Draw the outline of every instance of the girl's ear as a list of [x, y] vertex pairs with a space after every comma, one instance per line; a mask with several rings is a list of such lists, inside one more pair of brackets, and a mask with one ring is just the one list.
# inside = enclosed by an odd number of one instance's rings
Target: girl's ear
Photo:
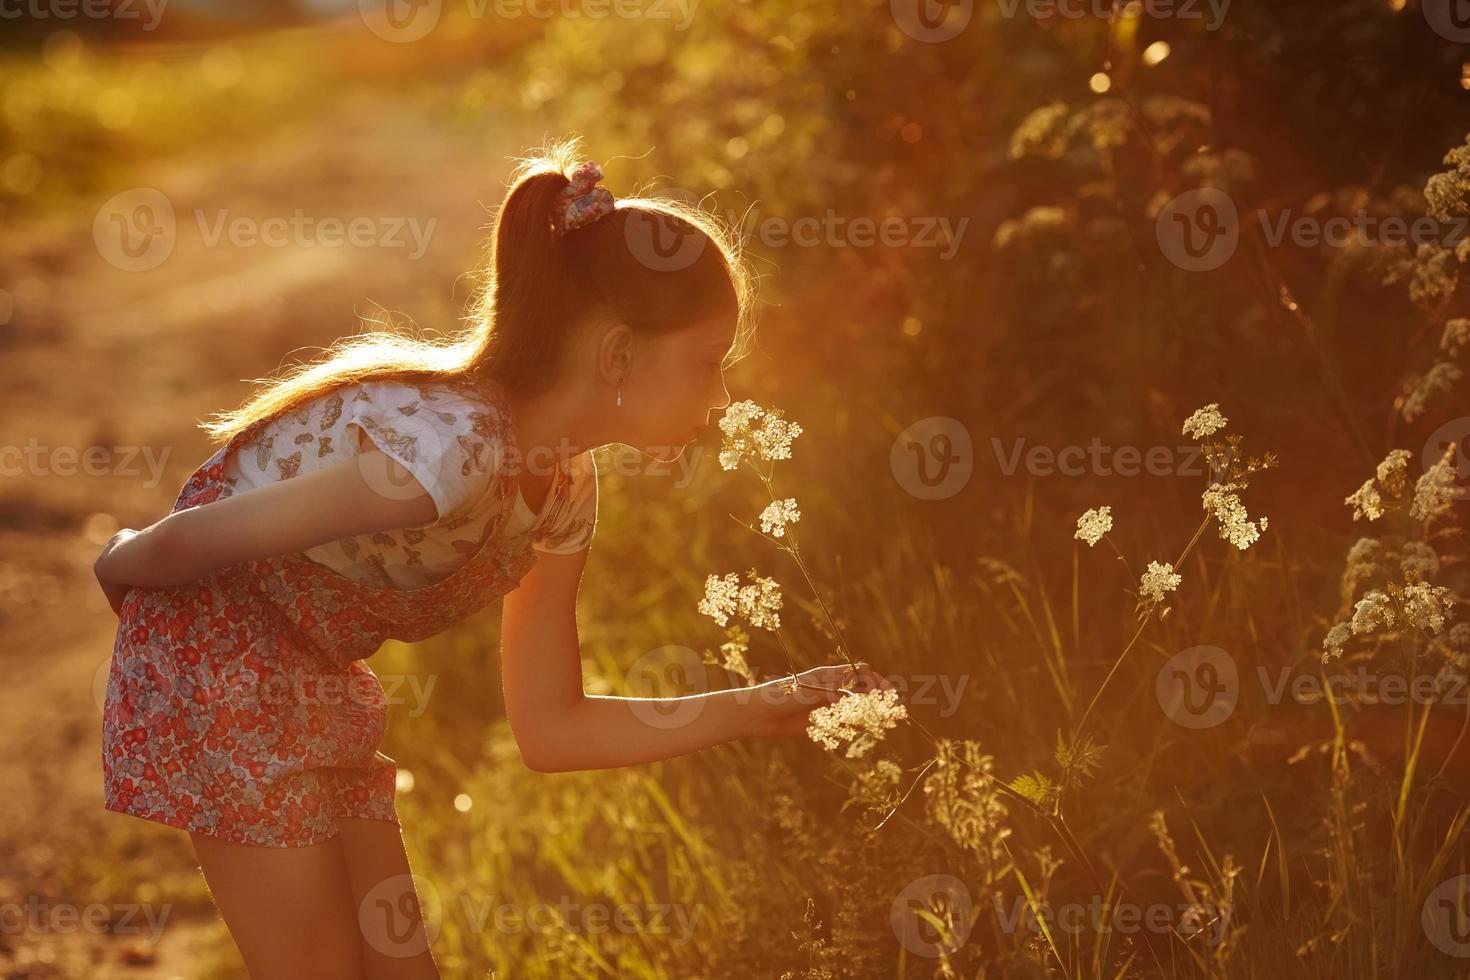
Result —
[[616, 322], [603, 331], [598, 349], [598, 367], [604, 377], [614, 382], [620, 377], [625, 377], [631, 367], [636, 339], [630, 327], [626, 323]]

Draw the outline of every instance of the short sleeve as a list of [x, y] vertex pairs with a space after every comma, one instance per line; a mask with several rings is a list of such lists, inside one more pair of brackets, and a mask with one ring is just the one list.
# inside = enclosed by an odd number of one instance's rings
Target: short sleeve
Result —
[[[499, 447], [490, 445], [484, 427], [475, 424], [474, 413], [484, 411], [476, 402], [445, 386], [409, 385], [384, 382], [363, 382], [345, 400], [343, 427], [355, 426], [383, 452], [404, 466], [435, 502], [439, 522], [478, 500], [488, 491]], [[382, 492], [408, 497], [418, 492], [416, 487], [385, 486]]]
[[570, 469], [571, 475], [565, 507], [549, 517], [549, 530], [533, 541], [533, 548], [543, 553], [554, 554], [573, 554], [587, 548], [593, 536], [596, 522], [598, 490], [596, 468], [593, 453], [588, 451], [573, 457]]

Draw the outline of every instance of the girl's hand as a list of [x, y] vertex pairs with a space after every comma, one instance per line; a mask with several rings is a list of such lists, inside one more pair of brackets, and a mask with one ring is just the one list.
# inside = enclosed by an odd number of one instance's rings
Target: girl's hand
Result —
[[857, 673], [847, 664], [821, 666], [797, 673], [794, 677], [799, 683], [793, 690], [791, 674], [757, 686], [757, 709], [756, 734], [762, 737], [805, 736], [810, 712], [848, 695], [844, 691], [859, 693], [880, 689], [893, 689], [892, 683], [865, 663], [859, 661]]
[[133, 586], [113, 581], [106, 574], [107, 563], [106, 559], [115, 547], [139, 533], [136, 529], [120, 529], [105, 545], [101, 553], [93, 564], [94, 574], [112, 610], [120, 619], [122, 606], [126, 599], [127, 594]]

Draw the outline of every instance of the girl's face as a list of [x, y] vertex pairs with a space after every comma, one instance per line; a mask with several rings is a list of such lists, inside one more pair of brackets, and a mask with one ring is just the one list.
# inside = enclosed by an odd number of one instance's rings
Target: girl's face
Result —
[[698, 431], [712, 422], [711, 412], [722, 412], [731, 402], [723, 380], [724, 362], [735, 339], [735, 323], [718, 317], [680, 331], [653, 336], [640, 343], [639, 355], [631, 361], [623, 385], [623, 405], [610, 410], [621, 413], [620, 426], [627, 434], [625, 443], [659, 460], [674, 460], [700, 435]]

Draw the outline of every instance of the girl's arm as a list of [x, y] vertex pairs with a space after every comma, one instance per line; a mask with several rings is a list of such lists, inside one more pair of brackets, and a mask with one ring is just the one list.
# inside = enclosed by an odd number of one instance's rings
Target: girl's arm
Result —
[[502, 672], [507, 718], [527, 766], [540, 772], [555, 772], [612, 768], [669, 758], [742, 737], [801, 735], [810, 711], [843, 695], [834, 690], [845, 683], [850, 687], [893, 687], [886, 679], [867, 669], [855, 677], [844, 665], [820, 667], [797, 674], [803, 685], [794, 693], [783, 692], [780, 679], [753, 688], [737, 688], [674, 698], [632, 698], [584, 694], [575, 611], [575, 599], [588, 551], [565, 555], [545, 553], [504, 600], [502, 612]]
[[304, 550], [345, 537], [428, 524], [439, 516], [433, 499], [401, 464], [374, 447], [333, 465], [206, 504], [172, 513], [141, 531], [123, 529], [107, 543], [93, 565], [95, 575], [116, 610], [127, 587], [177, 585], [195, 581], [215, 571], [240, 562]]

